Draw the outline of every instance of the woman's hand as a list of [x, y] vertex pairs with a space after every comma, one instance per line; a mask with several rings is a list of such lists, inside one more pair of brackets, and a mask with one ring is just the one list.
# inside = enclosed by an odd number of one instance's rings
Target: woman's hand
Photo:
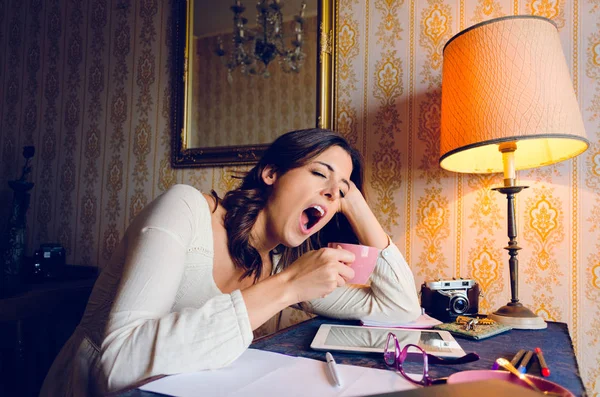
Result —
[[340, 201], [340, 212], [347, 218], [351, 225], [354, 232], [358, 238], [361, 244], [376, 247], [380, 249], [385, 249], [388, 245], [388, 237], [366, 201], [364, 196], [351, 180], [350, 182], [350, 188], [347, 194]]
[[332, 248], [323, 248], [307, 252], [299, 258], [280, 274], [285, 277], [295, 299], [296, 303], [324, 297], [330, 293], [336, 288], [345, 285], [347, 280], [354, 277], [354, 270], [346, 264], [353, 263], [355, 258], [353, 253], [340, 248], [336, 249]]
[[371, 211], [363, 195], [353, 182], [349, 180], [350, 188], [344, 197], [340, 201], [340, 212], [346, 216], [349, 219], [353, 217], [360, 218], [361, 213], [367, 213], [371, 212]]

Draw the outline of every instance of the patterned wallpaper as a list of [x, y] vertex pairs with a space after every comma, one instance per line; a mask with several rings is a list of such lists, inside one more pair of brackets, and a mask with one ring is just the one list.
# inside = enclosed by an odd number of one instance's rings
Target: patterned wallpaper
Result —
[[[557, 22], [591, 145], [582, 156], [556, 165], [518, 173], [520, 182], [531, 186], [517, 197], [521, 273], [519, 297], [544, 318], [568, 323], [584, 380], [591, 395], [600, 395], [600, 270], [600, 62], [600, 2], [596, 0], [338, 0], [337, 126], [366, 156], [368, 197], [382, 223], [407, 257], [419, 284], [425, 279], [457, 276], [477, 278], [485, 293], [480, 306], [486, 312], [502, 305], [509, 299], [506, 241], [505, 198], [488, 188], [501, 184], [500, 175], [457, 175], [438, 168], [438, 149], [442, 47], [453, 34], [479, 21], [503, 15], [532, 14], [548, 16]], [[67, 248], [69, 263], [104, 266], [130, 220], [150, 201], [174, 183], [187, 183], [204, 190], [226, 191], [235, 185], [230, 167], [178, 170], [169, 167], [170, 110], [171, 106], [170, 44], [171, 9], [168, 0], [0, 0], [0, 219], [5, 219], [12, 196], [5, 182], [18, 176], [23, 163], [21, 148], [27, 144], [36, 144], [32, 179], [35, 184], [27, 217], [29, 254], [42, 242], [58, 241]], [[305, 318], [297, 312], [287, 311], [268, 325], [269, 330]]]
[[530, 186], [517, 197], [518, 241], [523, 248], [520, 252], [520, 299], [545, 319], [568, 323], [586, 386], [593, 396], [600, 392], [600, 249], [600, 152], [599, 142], [600, 80], [600, 5], [598, 1], [531, 0], [477, 1], [451, 0], [397, 1], [374, 0], [340, 0], [338, 34], [338, 128], [352, 139], [367, 157], [369, 198], [379, 218], [406, 255], [419, 283], [426, 279], [445, 277], [472, 277], [478, 280], [484, 292], [480, 307], [483, 312], [491, 311], [509, 301], [507, 254], [502, 248], [506, 245], [506, 198], [489, 188], [501, 184], [501, 175], [463, 175], [446, 172], [438, 166], [442, 52], [444, 44], [456, 33], [478, 22], [503, 15], [532, 14], [549, 17], [557, 23], [592, 148], [582, 156], [556, 165], [518, 173], [519, 182]]
[[[234, 71], [229, 79], [227, 69], [224, 63], [225, 59], [216, 55], [217, 36], [202, 37], [195, 40], [194, 48], [190, 53], [193, 58], [193, 84], [192, 95], [194, 106], [191, 131], [188, 138], [189, 147], [210, 147], [231, 145], [268, 144], [283, 132], [303, 128], [309, 128], [315, 125], [316, 115], [316, 87], [317, 23], [317, 16], [306, 18], [304, 26], [304, 40], [305, 66], [300, 69], [298, 73], [284, 73], [277, 60], [273, 61], [269, 68], [269, 77], [255, 76], [249, 78], [241, 74], [239, 70]], [[220, 35], [226, 52], [232, 48], [232, 34]], [[295, 23], [284, 23], [284, 32], [288, 33], [293, 31]]]

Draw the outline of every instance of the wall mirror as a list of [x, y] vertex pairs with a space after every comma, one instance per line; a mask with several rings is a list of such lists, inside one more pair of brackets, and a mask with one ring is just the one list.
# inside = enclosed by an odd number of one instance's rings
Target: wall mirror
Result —
[[258, 160], [270, 142], [283, 133], [295, 129], [319, 127], [333, 128], [335, 21], [335, 0], [233, 0], [225, 2], [210, 0], [176, 0], [174, 11], [173, 93], [172, 166], [176, 168], [252, 164]]

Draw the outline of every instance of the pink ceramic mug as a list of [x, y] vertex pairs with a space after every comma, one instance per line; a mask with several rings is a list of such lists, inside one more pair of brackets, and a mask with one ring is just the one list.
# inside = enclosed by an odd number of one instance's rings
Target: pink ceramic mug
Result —
[[[521, 380], [516, 376], [507, 371], [497, 370], [467, 370], [454, 373], [449, 376], [447, 380], [447, 384], [453, 384], [478, 381], [492, 379], [498, 379], [502, 380], [531, 389], [526, 382]], [[524, 375], [541, 390], [558, 394], [562, 397], [576, 397], [569, 390], [549, 380], [530, 375]]]
[[376, 264], [378, 255], [380, 250], [377, 248], [369, 246], [345, 243], [337, 242], [330, 242], [327, 247], [334, 248], [341, 247], [341, 248], [351, 252], [355, 255], [355, 259], [353, 263], [349, 264], [354, 271], [355, 273], [355, 277], [347, 281], [348, 284], [366, 284]]

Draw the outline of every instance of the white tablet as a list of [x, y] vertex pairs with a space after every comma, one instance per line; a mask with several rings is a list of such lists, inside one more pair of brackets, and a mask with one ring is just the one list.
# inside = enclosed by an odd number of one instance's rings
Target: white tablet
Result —
[[449, 332], [440, 330], [405, 329], [387, 328], [322, 324], [310, 345], [312, 349], [351, 352], [365, 352], [384, 353], [388, 332], [394, 332], [402, 349], [405, 344], [414, 344], [419, 346], [428, 353], [442, 357], [460, 357], [466, 354]]

